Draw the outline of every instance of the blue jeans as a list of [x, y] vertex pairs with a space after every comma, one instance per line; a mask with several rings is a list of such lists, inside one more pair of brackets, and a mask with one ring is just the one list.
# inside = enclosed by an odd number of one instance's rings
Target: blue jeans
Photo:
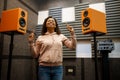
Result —
[[61, 66], [39, 66], [38, 69], [38, 76], [39, 80], [62, 80], [63, 74], [63, 67]]

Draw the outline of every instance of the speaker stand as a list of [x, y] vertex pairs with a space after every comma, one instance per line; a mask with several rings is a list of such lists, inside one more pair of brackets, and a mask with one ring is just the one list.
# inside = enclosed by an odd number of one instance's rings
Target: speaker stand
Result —
[[108, 57], [109, 51], [103, 51], [99, 52], [102, 54], [102, 64], [103, 76], [103, 80], [110, 80], [109, 69], [109, 61]]
[[10, 80], [11, 78], [11, 71], [12, 59], [13, 48], [14, 44], [13, 46], [14, 36], [14, 32], [11, 32], [10, 37], [11, 35], [11, 38], [9, 48], [9, 52], [8, 61], [8, 65], [7, 76], [7, 80]]
[[95, 58], [95, 80], [99, 80], [98, 75], [98, 65], [97, 52], [97, 48], [96, 37], [97, 33], [95, 32], [92, 33], [94, 44], [94, 52], [95, 56], [94, 54]]

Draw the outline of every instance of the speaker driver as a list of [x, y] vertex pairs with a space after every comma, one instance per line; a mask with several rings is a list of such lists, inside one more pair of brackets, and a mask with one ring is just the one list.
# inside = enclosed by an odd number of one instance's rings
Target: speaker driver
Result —
[[20, 18], [19, 21], [19, 23], [21, 27], [25, 27], [26, 23], [25, 19], [24, 18]]
[[89, 26], [90, 22], [90, 18], [86, 17], [88, 18], [84, 18], [83, 23], [84, 28], [85, 27]]
[[25, 17], [25, 12], [23, 10], [21, 13], [22, 18], [23, 17]]
[[84, 11], [83, 16], [86, 17], [88, 16], [88, 11]]

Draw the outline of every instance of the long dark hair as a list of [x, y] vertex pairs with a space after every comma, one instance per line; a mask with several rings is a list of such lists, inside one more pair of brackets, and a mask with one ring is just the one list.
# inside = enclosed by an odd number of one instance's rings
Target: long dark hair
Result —
[[41, 35], [45, 35], [45, 34], [47, 31], [46, 23], [49, 18], [53, 18], [55, 20], [56, 26], [55, 31], [58, 35], [62, 33], [61, 32], [58, 26], [57, 20], [51, 16], [49, 16], [44, 20], [42, 28]]

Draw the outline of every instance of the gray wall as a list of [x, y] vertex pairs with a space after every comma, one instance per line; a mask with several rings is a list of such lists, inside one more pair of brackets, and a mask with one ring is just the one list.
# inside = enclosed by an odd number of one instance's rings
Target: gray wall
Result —
[[49, 8], [62, 7], [71, 7], [77, 4], [82, 3], [87, 3], [85, 2], [94, 3], [102, 2], [105, 0], [36, 0], [38, 1], [39, 11], [44, 10], [48, 10]]
[[106, 0], [81, 0], [82, 3], [86, 2], [93, 3], [99, 3], [104, 1]]
[[49, 8], [62, 7], [68, 7], [69, 6], [70, 7], [76, 5], [74, 4], [79, 4], [79, 0], [40, 0], [39, 7], [39, 11], [44, 10], [48, 10]]

